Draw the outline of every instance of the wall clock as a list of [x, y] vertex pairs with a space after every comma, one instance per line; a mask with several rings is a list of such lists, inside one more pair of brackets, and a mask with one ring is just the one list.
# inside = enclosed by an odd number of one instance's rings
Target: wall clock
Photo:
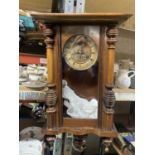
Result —
[[[113, 89], [113, 66], [114, 64], [116, 36], [118, 35], [117, 25], [123, 22], [131, 16], [130, 14], [114, 13], [89, 13], [79, 14], [47, 13], [33, 13], [32, 16], [36, 19], [42, 21], [46, 24], [47, 28], [44, 33], [47, 51], [48, 83], [48, 88], [46, 100], [47, 109], [46, 110], [47, 119], [45, 133], [47, 136], [55, 137], [56, 134], [68, 132], [73, 134], [75, 138], [75, 143], [74, 147], [78, 148], [85, 147], [85, 139], [87, 134], [91, 133], [101, 137], [101, 144], [105, 145], [107, 151], [111, 143], [113, 138], [117, 136], [113, 120], [115, 100]], [[93, 105], [92, 100], [96, 100], [97, 110], [97, 117], [92, 119], [88, 118], [76, 118], [66, 115], [66, 109], [64, 106], [64, 101], [63, 94], [68, 92], [63, 92], [62, 80], [67, 81], [67, 88], [72, 90], [72, 94], [76, 95], [75, 98], [69, 98], [67, 104], [78, 103], [79, 99], [84, 99]], [[85, 108], [85, 112], [89, 112], [89, 108]], [[79, 108], [83, 107], [82, 104]], [[74, 95], [68, 95], [69, 97]]]

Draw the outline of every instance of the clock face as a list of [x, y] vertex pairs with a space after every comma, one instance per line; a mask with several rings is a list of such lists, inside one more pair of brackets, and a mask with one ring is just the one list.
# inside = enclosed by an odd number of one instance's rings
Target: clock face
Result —
[[86, 35], [80, 34], [76, 35], [74, 35], [67, 40], [64, 46], [63, 54], [66, 62], [69, 66], [75, 70], [86, 70], [88, 69], [96, 63], [98, 55], [97, 48], [97, 46], [93, 39]]

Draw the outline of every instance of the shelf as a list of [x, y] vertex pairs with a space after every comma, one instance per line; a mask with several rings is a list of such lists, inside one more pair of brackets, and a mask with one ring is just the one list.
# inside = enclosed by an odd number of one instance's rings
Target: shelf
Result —
[[122, 150], [119, 149], [116, 144], [112, 143], [112, 145], [115, 150], [118, 154], [119, 155], [124, 155], [122, 151]]
[[46, 65], [47, 63], [47, 59], [44, 57], [40, 55], [36, 55], [30, 54], [20, 53], [19, 58], [19, 63], [22, 64], [41, 64]]
[[31, 101], [45, 101], [45, 99], [47, 88], [45, 88], [41, 90], [34, 90], [21, 85], [19, 87], [19, 98], [20, 102], [28, 103], [26, 102]]
[[[27, 88], [23, 86], [20, 86], [19, 89], [19, 94], [20, 98], [19, 98], [20, 100], [38, 100], [37, 96], [38, 96], [42, 99], [45, 99], [46, 92], [46, 88], [42, 91], [35, 91]], [[115, 94], [116, 100], [117, 101], [135, 101], [135, 90], [133, 89], [120, 89], [114, 88], [113, 90]], [[29, 93], [34, 95], [32, 96], [34, 96], [36, 97], [32, 99], [31, 97], [32, 95], [28, 95], [27, 97], [24, 96], [26, 94], [24, 93]], [[23, 99], [23, 96], [25, 97], [25, 99]]]
[[135, 101], [135, 89], [122, 89], [114, 88], [113, 90], [115, 94], [116, 100], [117, 101]]

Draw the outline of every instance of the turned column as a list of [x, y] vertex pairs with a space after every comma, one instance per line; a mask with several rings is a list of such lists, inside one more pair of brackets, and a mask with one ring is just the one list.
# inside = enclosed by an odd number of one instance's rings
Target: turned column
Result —
[[[115, 96], [113, 90], [112, 90], [114, 85], [113, 83], [114, 75], [114, 71], [115, 53], [115, 44], [117, 40], [116, 39], [117, 34], [118, 36], [118, 31], [115, 25], [109, 25], [106, 31], [106, 35], [107, 39], [106, 41], [107, 45], [107, 50], [105, 56], [106, 56], [105, 59], [106, 70], [104, 74], [105, 74], [105, 78], [104, 83], [105, 86], [104, 91], [103, 103], [102, 120], [102, 126], [104, 129], [105, 130], [112, 130], [113, 128], [113, 120], [114, 108], [113, 110], [115, 103]], [[104, 151], [107, 152], [109, 151], [109, 147], [111, 144], [113, 139], [104, 137], [103, 139], [102, 137], [102, 144], [104, 148]]]
[[112, 130], [113, 126], [113, 115], [114, 111], [113, 108], [115, 104], [115, 96], [113, 90], [112, 91], [114, 84], [113, 85], [114, 74], [114, 70], [115, 52], [115, 44], [117, 40], [116, 39], [117, 34], [118, 36], [118, 31], [115, 25], [109, 25], [106, 31], [107, 43], [106, 60], [105, 58], [106, 64], [105, 62], [106, 68], [107, 68], [105, 73], [106, 77], [104, 82], [105, 84], [104, 92], [103, 105], [103, 111], [102, 128], [103, 126], [105, 130]]
[[56, 88], [54, 72], [55, 72], [54, 67], [54, 36], [54, 32], [50, 29], [46, 29], [44, 32], [45, 38], [46, 50], [47, 62], [48, 78], [48, 90], [46, 94], [46, 103], [47, 107], [46, 111], [47, 117], [47, 122], [46, 126], [47, 132], [53, 131], [51, 129], [56, 127], [56, 103], [57, 99], [56, 92]]
[[113, 88], [114, 71], [115, 55], [115, 44], [117, 40], [116, 41], [116, 37], [118, 34], [118, 29], [114, 26], [116, 25], [111, 25], [109, 26], [108, 27], [106, 32], [107, 40], [107, 53], [106, 57], [107, 61], [106, 64], [107, 62], [107, 72], [106, 79], [105, 83], [106, 87], [111, 88]]

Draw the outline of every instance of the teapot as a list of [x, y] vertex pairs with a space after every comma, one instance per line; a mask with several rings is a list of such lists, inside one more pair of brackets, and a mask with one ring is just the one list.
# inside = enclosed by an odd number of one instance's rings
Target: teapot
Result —
[[124, 88], [129, 88], [131, 84], [131, 78], [135, 76], [135, 71], [133, 70], [134, 71], [129, 71], [125, 69], [121, 69], [118, 71], [118, 75], [116, 79], [116, 87], [123, 89]]

